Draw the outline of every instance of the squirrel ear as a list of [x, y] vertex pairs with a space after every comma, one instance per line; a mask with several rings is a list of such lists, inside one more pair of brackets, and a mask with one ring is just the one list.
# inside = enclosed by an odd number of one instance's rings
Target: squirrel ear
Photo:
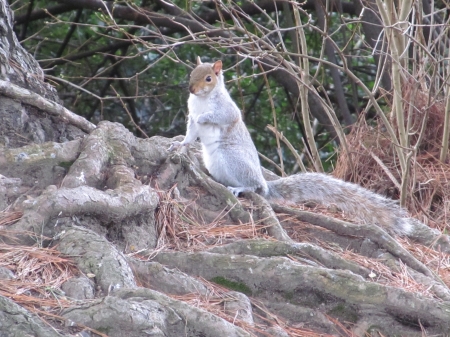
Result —
[[198, 55], [197, 58], [197, 66], [202, 64], [201, 59]]
[[222, 69], [222, 62], [223, 61], [220, 60], [216, 61], [213, 65], [213, 67], [212, 67], [215, 74], [218, 75]]

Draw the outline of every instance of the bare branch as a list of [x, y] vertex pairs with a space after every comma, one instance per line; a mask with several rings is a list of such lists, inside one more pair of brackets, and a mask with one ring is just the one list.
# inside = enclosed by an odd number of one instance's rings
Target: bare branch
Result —
[[76, 126], [86, 132], [90, 132], [96, 128], [96, 126], [80, 116], [70, 111], [61, 105], [57, 103], [50, 101], [39, 95], [21, 87], [15, 85], [9, 82], [0, 80], [0, 94], [19, 100], [24, 103], [35, 107], [51, 115], [60, 117], [64, 121]]

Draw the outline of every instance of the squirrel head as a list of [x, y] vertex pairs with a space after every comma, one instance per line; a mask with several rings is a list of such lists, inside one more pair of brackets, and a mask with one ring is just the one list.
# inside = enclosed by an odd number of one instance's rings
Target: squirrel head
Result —
[[203, 96], [207, 95], [215, 88], [217, 83], [220, 78], [222, 70], [222, 62], [223, 61], [219, 60], [212, 64], [210, 63], [202, 63], [199, 56], [197, 59], [197, 65], [195, 69], [191, 72], [189, 84], [189, 91], [193, 94], [199, 96]]

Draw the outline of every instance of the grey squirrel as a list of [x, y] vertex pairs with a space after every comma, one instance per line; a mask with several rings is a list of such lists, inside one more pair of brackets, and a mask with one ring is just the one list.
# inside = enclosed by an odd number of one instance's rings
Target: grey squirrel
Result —
[[240, 111], [226, 89], [222, 72], [222, 64], [220, 60], [213, 63], [203, 63], [197, 57], [197, 65], [190, 75], [188, 107], [189, 111], [186, 136], [182, 142], [173, 142], [169, 150], [173, 151], [200, 138], [205, 166], [216, 181], [226, 186], [236, 197], [242, 192], [255, 192], [263, 196], [269, 201], [295, 203], [311, 201], [325, 205], [335, 205], [343, 211], [351, 213], [360, 221], [377, 224], [391, 232], [402, 235], [408, 234], [412, 228], [406, 218], [406, 212], [397, 205], [394, 201], [354, 184], [343, 181], [322, 173], [302, 173], [270, 181], [266, 181], [263, 175], [256, 148], [244, 123]]

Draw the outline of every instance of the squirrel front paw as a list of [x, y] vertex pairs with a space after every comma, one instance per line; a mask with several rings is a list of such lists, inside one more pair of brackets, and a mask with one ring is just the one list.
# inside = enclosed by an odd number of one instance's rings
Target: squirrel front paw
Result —
[[201, 115], [197, 117], [196, 123], [200, 124], [204, 124], [208, 122], [207, 118], [206, 118], [205, 114], [201, 114]]
[[172, 152], [178, 150], [181, 146], [185, 145], [183, 144], [182, 143], [178, 141], [175, 141], [173, 142], [172, 143], [168, 149], [169, 152]]

